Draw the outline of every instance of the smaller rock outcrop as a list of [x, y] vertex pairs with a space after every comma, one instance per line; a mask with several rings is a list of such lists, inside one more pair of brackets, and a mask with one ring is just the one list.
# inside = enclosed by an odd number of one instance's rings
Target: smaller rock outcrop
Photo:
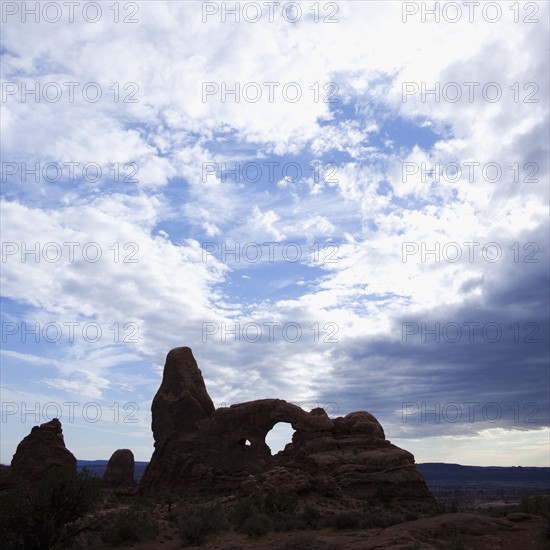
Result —
[[113, 454], [109, 460], [107, 467], [103, 476], [103, 481], [106, 485], [114, 487], [134, 485], [134, 456], [132, 451], [128, 449], [118, 449]]
[[77, 468], [77, 462], [75, 457], [66, 447], [64, 441], [61, 422], [55, 418], [49, 422], [33, 427], [29, 435], [20, 442], [12, 459], [10, 471], [10, 477], [15, 481], [25, 481], [34, 482], [42, 478], [47, 471], [56, 467], [62, 467], [76, 474]]

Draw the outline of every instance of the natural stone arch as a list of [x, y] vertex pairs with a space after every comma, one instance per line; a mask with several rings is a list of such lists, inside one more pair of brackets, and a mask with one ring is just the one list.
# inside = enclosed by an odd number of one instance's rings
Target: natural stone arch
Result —
[[[400, 502], [427, 508], [435, 503], [420, 472], [415, 466], [413, 455], [386, 440], [383, 429], [375, 417], [363, 410], [330, 420], [325, 410], [318, 408], [308, 413], [298, 406], [280, 399], [264, 399], [215, 409], [207, 393], [201, 373], [189, 348], [177, 348], [168, 354], [161, 385], [154, 399], [152, 408], [155, 451], [140, 484], [140, 491], [145, 494], [176, 488], [184, 488], [204, 492], [253, 494], [259, 491], [287, 490], [299, 492], [314, 491], [326, 496], [341, 494], [361, 499], [370, 499], [381, 488], [390, 486], [396, 489]], [[279, 422], [287, 422], [295, 431], [292, 444], [274, 456], [266, 443], [266, 435]]]
[[[271, 452], [272, 456], [276, 456], [279, 452], [284, 451], [287, 445], [292, 443], [293, 437], [296, 432], [291, 423], [284, 421], [276, 422], [272, 429], [267, 432], [265, 441]], [[281, 446], [282, 441], [286, 442]]]

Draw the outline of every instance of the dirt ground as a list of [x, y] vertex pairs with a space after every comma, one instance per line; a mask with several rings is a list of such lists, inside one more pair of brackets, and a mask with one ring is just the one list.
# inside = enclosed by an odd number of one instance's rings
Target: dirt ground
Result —
[[113, 546], [103, 545], [95, 548], [106, 550], [116, 549], [153, 550], [159, 549], [170, 550], [185, 548], [200, 548], [206, 550], [270, 549], [281, 550], [378, 550], [382, 549], [401, 550], [443, 550], [447, 549], [482, 550], [517, 550], [523, 548], [534, 550], [549, 550], [550, 540], [545, 532], [549, 523], [545, 518], [536, 515], [513, 513], [501, 518], [491, 517], [479, 514], [458, 512], [410, 521], [383, 529], [353, 530], [336, 530], [328, 529], [312, 531], [297, 531], [282, 533], [273, 533], [260, 537], [253, 537], [233, 532], [224, 533], [201, 546], [183, 546], [174, 527], [167, 522], [163, 522], [160, 533], [155, 542]]

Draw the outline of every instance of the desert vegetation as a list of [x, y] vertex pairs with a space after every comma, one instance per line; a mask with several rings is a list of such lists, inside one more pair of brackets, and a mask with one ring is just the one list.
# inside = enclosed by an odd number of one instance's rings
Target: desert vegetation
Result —
[[0, 493], [0, 538], [3, 550], [28, 549], [45, 550], [69, 545], [81, 531], [92, 528], [95, 522], [91, 521], [83, 526], [78, 521], [94, 509], [98, 501], [100, 492], [100, 480], [86, 471], [76, 474], [63, 468], [52, 468], [35, 484], [26, 483], [4, 492]]
[[[312, 534], [389, 528], [419, 519], [457, 514], [462, 511], [454, 504], [440, 503], [429, 512], [421, 515], [412, 511], [400, 510], [389, 504], [385, 494], [376, 494], [369, 501], [341, 503], [320, 497], [316, 501], [288, 491], [271, 491], [238, 498], [234, 496], [225, 498], [207, 497], [200, 498], [168, 493], [161, 495], [156, 499], [140, 497], [137, 493], [125, 494], [100, 487], [100, 480], [85, 471], [76, 475], [63, 469], [52, 469], [35, 485], [25, 484], [0, 493], [0, 535], [3, 550], [81, 548], [112, 548], [146, 542], [155, 543], [174, 540], [182, 547], [201, 546], [231, 533], [236, 533], [259, 543], [262, 537], [271, 533], [299, 532]], [[529, 514], [543, 517], [550, 522], [550, 496], [539, 495], [502, 507], [505, 514]], [[448, 532], [447, 549], [468, 548], [468, 535], [457, 528]], [[468, 509], [480, 516], [502, 517], [503, 513], [496, 507], [479, 510]], [[550, 542], [550, 527], [546, 527], [544, 535]]]

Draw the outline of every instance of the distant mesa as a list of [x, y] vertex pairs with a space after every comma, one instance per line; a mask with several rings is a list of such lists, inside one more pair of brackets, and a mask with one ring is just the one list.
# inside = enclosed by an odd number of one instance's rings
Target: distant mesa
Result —
[[[259, 491], [280, 490], [317, 493], [333, 497], [367, 498], [382, 494], [405, 505], [426, 509], [435, 503], [421, 473], [415, 464], [413, 455], [386, 440], [383, 429], [374, 416], [364, 410], [331, 420], [321, 407], [308, 412], [298, 406], [279, 399], [263, 399], [215, 409], [206, 389], [202, 374], [189, 347], [172, 349], [167, 355], [162, 382], [152, 404], [152, 429], [156, 448], [140, 483], [140, 490], [146, 494], [177, 489], [216, 493], [233, 492], [248, 494]], [[295, 431], [292, 442], [273, 457], [265, 440], [267, 433], [279, 422], [289, 422]]]

